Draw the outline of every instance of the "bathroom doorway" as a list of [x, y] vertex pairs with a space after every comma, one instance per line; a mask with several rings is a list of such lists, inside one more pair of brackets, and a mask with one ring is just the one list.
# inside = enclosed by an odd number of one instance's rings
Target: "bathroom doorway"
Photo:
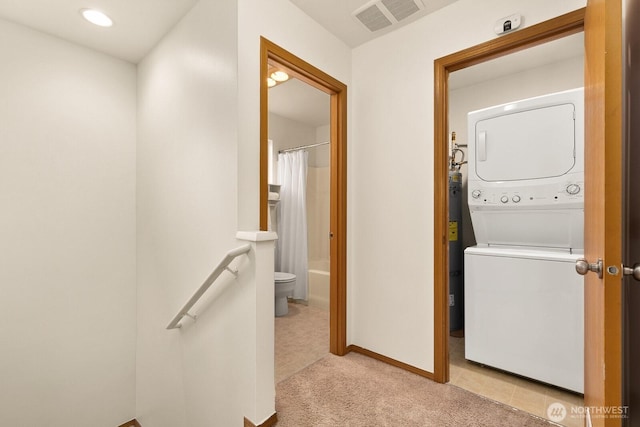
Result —
[[278, 69], [277, 64], [271, 64], [270, 75], [278, 79], [270, 82], [268, 109], [269, 113], [269, 230], [277, 233], [275, 261], [276, 278], [286, 274], [293, 274], [297, 278], [289, 286], [276, 280], [275, 358], [275, 377], [277, 383], [329, 354], [329, 303], [330, 273], [329, 230], [330, 208], [330, 96], [310, 85]]
[[347, 352], [346, 343], [346, 106], [346, 85], [266, 39], [261, 38], [261, 93], [260, 198], [260, 230], [267, 230], [269, 218], [269, 167], [270, 147], [273, 154], [273, 144], [269, 145], [269, 88], [267, 79], [272, 69], [284, 71], [298, 83], [307, 85], [328, 95], [329, 103], [329, 119], [328, 126], [318, 133], [325, 132], [326, 141], [321, 141], [317, 144], [328, 142], [310, 150], [328, 150], [329, 188], [328, 192], [329, 206], [328, 246], [329, 252], [328, 266], [329, 286], [328, 304], [329, 312], [329, 352], [338, 355], [343, 355]]

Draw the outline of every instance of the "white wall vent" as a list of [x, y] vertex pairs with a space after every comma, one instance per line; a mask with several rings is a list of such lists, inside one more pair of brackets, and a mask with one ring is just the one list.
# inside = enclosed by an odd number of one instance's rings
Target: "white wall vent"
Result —
[[370, 31], [373, 32], [396, 24], [424, 8], [424, 6], [421, 0], [374, 0], [364, 5], [351, 14]]

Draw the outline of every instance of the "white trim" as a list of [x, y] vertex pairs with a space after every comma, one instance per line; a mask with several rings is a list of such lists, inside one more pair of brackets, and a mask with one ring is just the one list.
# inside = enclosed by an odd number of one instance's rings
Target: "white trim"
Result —
[[252, 242], [273, 241], [278, 239], [277, 233], [270, 231], [238, 231], [236, 234], [236, 238], [239, 240], [251, 241]]

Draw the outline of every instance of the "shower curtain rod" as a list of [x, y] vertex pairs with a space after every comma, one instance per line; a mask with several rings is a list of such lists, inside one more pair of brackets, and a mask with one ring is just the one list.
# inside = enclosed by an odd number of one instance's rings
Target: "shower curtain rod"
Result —
[[330, 142], [321, 142], [323, 143], [319, 143], [302, 146], [288, 149], [283, 149], [278, 151], [278, 153], [283, 153], [301, 150], [304, 149], [316, 147], [328, 144], [330, 144]]

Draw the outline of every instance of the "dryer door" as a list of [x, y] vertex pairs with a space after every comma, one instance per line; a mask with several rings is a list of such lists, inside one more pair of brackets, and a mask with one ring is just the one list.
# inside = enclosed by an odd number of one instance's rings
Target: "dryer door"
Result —
[[562, 176], [570, 171], [576, 165], [575, 105], [567, 103], [511, 113], [478, 121], [475, 127], [474, 159], [477, 176], [482, 180], [492, 182], [538, 179]]

